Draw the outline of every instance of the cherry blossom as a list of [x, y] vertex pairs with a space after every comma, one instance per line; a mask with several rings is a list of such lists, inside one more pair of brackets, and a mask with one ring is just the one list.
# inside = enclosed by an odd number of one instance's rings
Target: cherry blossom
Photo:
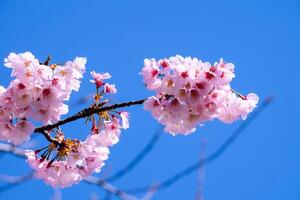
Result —
[[90, 80], [90, 82], [94, 83], [96, 86], [98, 88], [104, 85], [104, 83], [105, 85], [104, 80], [107, 79], [111, 78], [111, 76], [109, 73], [105, 73], [101, 74], [102, 73], [96, 73], [94, 70], [93, 72], [92, 70], [91, 75], [93, 79], [94, 80]]
[[104, 91], [107, 93], [111, 93], [112, 94], [117, 92], [117, 88], [116, 90], [115, 85], [111, 84], [107, 84], [107, 82], [104, 86]]
[[[91, 132], [85, 140], [86, 141], [81, 141], [74, 139], [64, 139], [64, 135], [59, 128], [55, 132], [56, 136], [55, 139], [60, 143], [58, 144], [53, 143], [37, 151], [28, 150], [26, 154], [28, 163], [35, 171], [36, 178], [43, 179], [45, 182], [53, 187], [59, 187], [64, 188], [80, 182], [80, 181], [94, 172], [99, 173], [105, 164], [104, 161], [108, 159], [109, 151], [109, 147], [110, 147], [119, 142], [121, 131], [121, 129], [126, 129], [129, 127], [128, 112], [119, 112], [114, 110], [110, 110], [87, 117], [92, 123]], [[100, 97], [95, 100], [95, 104], [92, 105], [96, 107], [104, 105], [107, 101], [100, 101], [105, 93], [115, 93], [116, 91], [115, 85], [111, 85], [103, 82], [104, 79], [107, 79], [111, 76], [106, 73], [103, 76], [93, 71], [92, 75], [96, 77], [103, 77], [97, 80], [102, 82], [100, 87], [96, 86], [96, 96]], [[103, 86], [104, 86], [102, 92], [98, 89]], [[110, 87], [110, 91], [106, 89]]]
[[100, 132], [93, 128], [91, 134], [87, 137], [85, 141], [74, 140], [68, 139], [64, 139], [64, 136], [62, 132], [58, 132], [58, 137], [56, 138], [60, 141], [60, 146], [52, 143], [48, 146], [36, 151], [26, 150], [27, 162], [35, 171], [35, 177], [44, 180], [45, 182], [53, 187], [59, 187], [64, 188], [80, 182], [80, 181], [94, 172], [99, 173], [105, 164], [104, 161], [108, 159], [109, 152], [109, 148], [118, 142], [122, 128], [128, 128], [128, 113], [124, 112], [120, 112], [120, 117], [115, 117], [111, 120], [105, 121], [104, 127]]
[[5, 66], [12, 69], [12, 77], [15, 78], [6, 89], [1, 86], [0, 93], [0, 125], [5, 131], [0, 131], [0, 139], [8, 141], [17, 144], [27, 141], [34, 129], [33, 121], [44, 123], [45, 124], [54, 123], [60, 119], [61, 115], [68, 113], [68, 106], [63, 102], [69, 100], [72, 90], [78, 91], [80, 84], [80, 80], [85, 70], [86, 58], [76, 57], [73, 61], [69, 61], [62, 65], [54, 65], [49, 66], [42, 64], [29, 52], [19, 54], [11, 53], [5, 60]]
[[157, 61], [154, 59], [145, 59], [143, 68], [141, 74], [148, 89], [156, 92], [156, 95], [149, 98], [144, 102], [144, 108], [152, 113], [157, 120], [165, 126], [165, 131], [174, 134], [188, 134], [195, 131], [197, 125], [203, 125], [204, 122], [212, 120], [216, 118], [226, 123], [231, 123], [239, 119], [246, 119], [248, 113], [253, 110], [258, 102], [258, 96], [252, 93], [245, 96], [241, 95], [230, 88], [230, 83], [235, 76], [234, 71], [234, 65], [231, 63], [225, 63], [222, 59], [212, 65], [210, 63], [201, 61], [196, 58], [176, 56], [168, 59], [161, 59]]
[[[100, 170], [104, 165], [104, 161], [108, 159], [109, 151], [107, 147], [100, 145], [95, 137], [100, 135], [93, 135], [90, 137], [88, 137], [85, 141], [81, 142], [77, 140], [64, 140], [58, 148], [51, 144], [40, 159], [37, 155], [38, 151], [33, 151], [29, 150], [26, 152], [27, 160], [28, 164], [35, 170], [35, 177], [41, 179], [45, 180], [45, 183], [49, 184], [53, 187], [62, 187], [60, 188], [68, 187], [74, 184], [80, 182], [84, 178], [94, 172], [100, 172]], [[54, 148], [57, 148], [57, 153], [55, 157], [51, 160], [47, 159], [51, 153], [51, 151], [54, 151]]]
[[[106, 82], [112, 76], [108, 73], [91, 72], [92, 80], [89, 81], [96, 86], [93, 104], [78, 114], [89, 113], [78, 118], [85, 118], [87, 123], [91, 124], [91, 130], [85, 140], [72, 139], [66, 138], [59, 125], [46, 126], [43, 132], [49, 143], [46, 147], [36, 150], [26, 150], [27, 163], [34, 169], [36, 178], [41, 179], [53, 187], [68, 187], [79, 182], [93, 173], [99, 173], [107, 160], [112, 146], [119, 142], [122, 129], [129, 129], [129, 113], [116, 110], [116, 108], [143, 103], [144, 109], [150, 111], [154, 118], [165, 126], [165, 131], [174, 135], [179, 134], [189, 134], [195, 132], [197, 126], [203, 126], [205, 122], [217, 119], [228, 124], [240, 119], [246, 120], [247, 116], [256, 106], [259, 99], [257, 95], [253, 93], [243, 95], [232, 89], [230, 84], [235, 76], [233, 63], [224, 63], [223, 59], [213, 64], [189, 57], [174, 56], [167, 59], [145, 59], [143, 68], [141, 72], [146, 88], [156, 93], [147, 99], [108, 106], [109, 100], [104, 95], [117, 93], [116, 85]], [[11, 53], [5, 60], [4, 66], [12, 69], [11, 75], [13, 79], [7, 88], [0, 86], [0, 140], [8, 141], [16, 145], [29, 140], [31, 134], [35, 129], [35, 124], [39, 123], [43, 125], [52, 124], [60, 120], [61, 115], [68, 113], [68, 106], [64, 103], [69, 100], [72, 91], [78, 91], [85, 71], [86, 58], [78, 57], [63, 64], [50, 64], [50, 59], [43, 64], [29, 52], [19, 54]], [[58, 125], [68, 120], [73, 117], [60, 121]], [[56, 134], [53, 138], [50, 134]]]

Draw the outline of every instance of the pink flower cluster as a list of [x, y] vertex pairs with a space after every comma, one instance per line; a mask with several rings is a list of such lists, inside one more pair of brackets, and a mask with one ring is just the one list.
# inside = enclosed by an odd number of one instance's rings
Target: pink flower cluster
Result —
[[165, 126], [165, 131], [174, 134], [188, 134], [195, 131], [197, 125], [201, 125], [205, 122], [216, 118], [225, 123], [231, 123], [239, 119], [246, 119], [248, 113], [253, 110], [258, 102], [258, 95], [251, 93], [245, 96], [236, 92], [230, 87], [230, 83], [235, 76], [234, 71], [234, 65], [231, 63], [225, 63], [222, 59], [213, 65], [207, 62], [203, 62], [195, 58], [188, 57], [184, 58], [178, 55], [167, 59], [161, 59], [157, 61], [154, 59], [145, 59], [143, 68], [141, 72], [147, 88], [156, 92], [156, 95], [147, 99], [144, 104], [144, 108], [152, 113], [157, 120]]
[[[61, 158], [61, 160], [55, 160], [51, 161], [41, 158], [40, 160], [37, 156], [36, 152], [32, 151], [27, 151], [26, 154], [28, 158], [27, 161], [31, 167], [35, 170], [35, 177], [41, 179], [45, 180], [45, 183], [49, 184], [53, 187], [62, 187], [62, 188], [70, 186], [81, 181], [82, 179], [95, 171], [100, 172], [101, 167], [104, 165], [104, 161], [108, 159], [109, 149], [99, 144], [97, 138], [93, 134], [93, 137], [88, 137], [85, 141], [81, 142], [78, 141], [78, 145], [70, 148], [70, 152], [66, 153], [65, 157]], [[59, 153], [56, 155], [63, 154], [63, 152], [58, 152]]]
[[[109, 152], [109, 148], [118, 142], [121, 133], [121, 129], [125, 129], [129, 128], [128, 113], [126, 112], [118, 112], [113, 110], [109, 112], [98, 113], [99, 118], [97, 123], [95, 117], [96, 116], [90, 116], [92, 123], [91, 133], [84, 141], [65, 139], [62, 132], [57, 132], [56, 138], [60, 141], [60, 145], [52, 144], [38, 151], [27, 151], [27, 161], [31, 167], [35, 170], [35, 176], [40, 179], [42, 179], [53, 187], [62, 187], [60, 188], [68, 187], [80, 181], [89, 175], [95, 172], [99, 172], [104, 165], [104, 161], [108, 159]], [[92, 71], [93, 81], [97, 88], [97, 96], [104, 94], [104, 92], [109, 93], [106, 88], [111, 85], [104, 83], [104, 79], [110, 78], [109, 73], [101, 74]], [[98, 98], [95, 105], [96, 106], [101, 103]], [[99, 89], [103, 86], [103, 89], [100, 93]], [[113, 86], [115, 93], [116, 91], [114, 84]], [[53, 157], [52, 152], [56, 152]], [[39, 153], [43, 153], [39, 157]]]
[[62, 102], [69, 99], [72, 90], [78, 91], [80, 84], [80, 80], [85, 70], [86, 58], [76, 57], [73, 61], [69, 61], [62, 65], [53, 65], [49, 66], [42, 64], [29, 52], [19, 54], [11, 53], [5, 60], [5, 66], [12, 69], [12, 76], [14, 79], [6, 89], [2, 87], [0, 89], [0, 140], [5, 140], [15, 144], [19, 144], [29, 139], [30, 134], [34, 131], [34, 126], [30, 119], [44, 124], [56, 122], [60, 119], [60, 116], [68, 112], [68, 106]]
[[[109, 147], [117, 143], [119, 139], [121, 128], [128, 128], [128, 114], [125, 112], [121, 112], [119, 117], [114, 117], [112, 121], [106, 121], [104, 124], [104, 129], [99, 132], [92, 128], [92, 133], [88, 136], [86, 140], [82, 142], [77, 140], [71, 140], [67, 139], [62, 141], [60, 146], [58, 147], [52, 144], [47, 147], [37, 151], [28, 150], [26, 153], [27, 157], [27, 161], [31, 167], [35, 170], [35, 174], [36, 178], [42, 179], [53, 187], [62, 187], [60, 188], [68, 187], [80, 181], [89, 175], [95, 172], [99, 173], [101, 168], [104, 166], [104, 161], [108, 159], [109, 151]], [[52, 151], [56, 151], [56, 155], [50, 160], [50, 155]], [[38, 158], [38, 153], [42, 152], [42, 150], [46, 151]]]
[[[234, 77], [234, 65], [230, 63], [225, 63], [222, 59], [213, 65], [207, 62], [203, 62], [195, 58], [177, 56], [167, 59], [145, 59], [143, 68], [141, 73], [147, 88], [157, 93], [144, 102], [144, 108], [150, 111], [155, 118], [165, 126], [165, 131], [174, 134], [188, 134], [194, 132], [197, 126], [216, 118], [225, 123], [231, 123], [239, 119], [246, 119], [247, 115], [255, 108], [258, 102], [258, 95], [251, 93], [245, 96], [241, 95], [230, 87], [230, 83]], [[7, 88], [0, 86], [0, 140], [8, 141], [14, 144], [19, 144], [29, 139], [31, 134], [34, 130], [34, 123], [50, 124], [58, 121], [62, 115], [68, 113], [68, 106], [63, 102], [69, 100], [72, 90], [78, 91], [82, 75], [85, 71], [86, 58], [78, 57], [61, 65], [53, 64], [49, 66], [47, 62], [41, 63], [29, 52], [19, 54], [11, 53], [5, 60], [5, 66], [12, 69], [12, 75], [13, 79]], [[65, 139], [59, 127], [44, 133], [56, 133], [55, 141], [51, 141], [49, 145], [36, 151], [28, 150], [26, 154], [28, 163], [35, 171], [35, 176], [54, 187], [67, 187], [79, 182], [90, 174], [100, 171], [108, 157], [110, 147], [119, 142], [121, 130], [129, 127], [128, 112], [119, 112], [115, 110], [106, 110], [87, 117], [86, 121], [92, 122], [91, 134], [83, 141], [75, 139]], [[91, 82], [96, 86], [95, 103], [90, 106], [99, 109], [109, 101], [102, 99], [105, 94], [112, 94], [117, 92], [115, 85], [106, 83], [107, 79], [111, 78], [110, 73], [98, 73], [91, 71], [92, 78]]]

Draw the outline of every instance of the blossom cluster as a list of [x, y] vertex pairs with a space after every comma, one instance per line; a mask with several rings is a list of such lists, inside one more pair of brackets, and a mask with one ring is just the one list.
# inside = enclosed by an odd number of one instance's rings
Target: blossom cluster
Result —
[[5, 60], [5, 66], [12, 69], [11, 76], [14, 78], [6, 89], [1, 86], [0, 91], [0, 140], [8, 141], [14, 144], [19, 144], [29, 139], [30, 135], [34, 129], [33, 121], [39, 122], [43, 124], [53, 123], [59, 120], [61, 115], [68, 113], [68, 106], [63, 102], [69, 99], [72, 90], [78, 91], [80, 84], [80, 80], [85, 70], [86, 58], [76, 57], [73, 61], [69, 61], [62, 65], [48, 65], [41, 63], [29, 52], [19, 54], [11, 53]]
[[[98, 113], [98, 122], [95, 116], [90, 116], [89, 118], [92, 122], [91, 134], [83, 141], [67, 139], [64, 139], [64, 134], [60, 131], [56, 131], [56, 138], [59, 142], [59, 145], [53, 143], [46, 147], [36, 151], [30, 150], [26, 152], [27, 157], [27, 161], [31, 167], [35, 170], [35, 174], [36, 178], [42, 179], [53, 187], [62, 187], [60, 188], [68, 187], [80, 181], [89, 175], [95, 172], [99, 172], [104, 165], [104, 161], [108, 159], [109, 152], [109, 148], [118, 142], [120, 137], [121, 129], [126, 129], [129, 127], [128, 116], [128, 112], [121, 112], [113, 111], [109, 112]], [[101, 74], [95, 72], [91, 72], [94, 82], [97, 88], [96, 96], [103, 93], [108, 84], [104, 82], [105, 77]], [[101, 104], [98, 98], [94, 106], [102, 105]], [[101, 93], [98, 90], [102, 85], [104, 88]], [[97, 81], [98, 81], [104, 84], [98, 85]], [[106, 93], [111, 93], [110, 91], [106, 91]], [[56, 154], [53, 156], [53, 152]]]
[[141, 72], [146, 86], [150, 90], [155, 91], [155, 95], [147, 99], [144, 103], [144, 108], [152, 113], [152, 114], [161, 124], [165, 125], [165, 131], [174, 134], [188, 134], [195, 131], [197, 125], [203, 125], [204, 122], [212, 120], [216, 118], [225, 123], [231, 123], [239, 119], [246, 119], [248, 113], [252, 111], [256, 106], [258, 102], [258, 96], [253, 93], [244, 96], [236, 92], [230, 87], [230, 83], [235, 76], [234, 71], [234, 65], [231, 63], [226, 63], [222, 59], [212, 65], [208, 62], [203, 62], [195, 58], [188, 57], [184, 58], [178, 55], [167, 59], [162, 59], [158, 60], [152, 59], [145, 59], [143, 68]]
[[[197, 126], [216, 118], [225, 123], [231, 123], [239, 119], [246, 119], [247, 115], [255, 108], [258, 101], [258, 95], [251, 93], [244, 96], [232, 89], [229, 85], [234, 77], [234, 65], [230, 63], [225, 63], [222, 59], [212, 65], [207, 62], [203, 62], [195, 58], [176, 56], [168, 59], [145, 59], [141, 73], [147, 88], [157, 93], [144, 101], [144, 108], [150, 111], [155, 118], [165, 126], [165, 131], [174, 134], [188, 134], [194, 132]], [[12, 69], [11, 75], [13, 79], [7, 88], [0, 86], [0, 140], [8, 141], [16, 145], [28, 140], [37, 123], [45, 125], [54, 123], [60, 120], [61, 115], [68, 113], [68, 107], [65, 103], [70, 97], [72, 91], [79, 91], [80, 81], [85, 70], [86, 58], [78, 57], [63, 64], [49, 64], [49, 59], [42, 63], [29, 52], [19, 54], [11, 53], [5, 60], [5, 66]], [[105, 82], [112, 77], [109, 73], [98, 73], [92, 70], [90, 82], [96, 86], [96, 92], [94, 96], [94, 103], [89, 107], [95, 111], [86, 117], [86, 122], [91, 122], [91, 130], [84, 141], [66, 138], [59, 126], [49, 130], [45, 130], [44, 135], [48, 133], [50, 144], [38, 150], [26, 150], [27, 163], [35, 170], [35, 176], [53, 187], [68, 187], [79, 182], [90, 174], [100, 171], [109, 155], [109, 148], [119, 142], [121, 130], [129, 128], [128, 113], [115, 110], [116, 107], [112, 106], [103, 111], [102, 107], [109, 102], [103, 99], [106, 94], [113, 94], [117, 92], [115, 85]], [[50, 135], [56, 134], [54, 138]]]

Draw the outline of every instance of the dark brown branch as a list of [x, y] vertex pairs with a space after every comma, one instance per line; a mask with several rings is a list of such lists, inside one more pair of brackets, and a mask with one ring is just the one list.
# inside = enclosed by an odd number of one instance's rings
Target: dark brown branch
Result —
[[33, 131], [36, 132], [42, 133], [43, 131], [50, 130], [54, 128], [56, 128], [62, 125], [79, 119], [90, 116], [96, 113], [112, 110], [119, 108], [126, 107], [134, 105], [143, 104], [143, 102], [147, 99], [141, 99], [143, 100], [131, 101], [104, 107], [96, 108], [98, 107], [92, 107], [86, 108], [82, 110], [76, 114], [63, 120], [61, 120], [56, 123], [38, 127]]
[[51, 137], [52, 136], [48, 133], [50, 132], [44, 131], [39, 132], [46, 138], [49, 142], [54, 143], [57, 145], [61, 145], [60, 144], [55, 138]]
[[83, 118], [93, 115], [93, 114], [102, 112], [112, 110], [119, 108], [127, 107], [135, 105], [143, 104], [146, 99], [142, 99], [142, 100], [131, 101], [117, 104], [112, 105], [103, 107], [98, 107], [92, 106], [88, 108], [86, 108], [71, 116], [63, 120], [61, 120], [53, 124], [49, 124], [44, 126], [42, 126], [35, 128], [34, 132], [37, 133], [42, 133], [49, 142], [56, 143], [56, 144], [59, 143], [46, 132], [47, 131], [48, 131], [70, 122]]
[[48, 66], [51, 60], [51, 56], [49, 55], [43, 64]]

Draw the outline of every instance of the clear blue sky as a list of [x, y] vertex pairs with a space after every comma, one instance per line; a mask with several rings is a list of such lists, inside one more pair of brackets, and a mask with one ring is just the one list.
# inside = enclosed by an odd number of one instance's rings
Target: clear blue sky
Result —
[[[204, 60], [213, 62], [222, 57], [236, 65], [236, 76], [232, 86], [242, 93], [255, 92], [262, 98], [271, 93], [276, 94], [277, 98], [274, 104], [265, 111], [244, 133], [237, 141], [220, 159], [205, 167], [204, 193], [205, 199], [214, 200], [296, 200], [300, 199], [300, 159], [299, 98], [300, 18], [300, 2], [296, 0], [234, 1], [199, 0], [173, 1], [152, 0], [148, 1], [105, 1], [95, 0], [81, 1], [77, 0], [63, 1], [53, 0], [33, 1], [0, 0], [0, 59], [5, 58], [11, 51], [18, 52], [31, 51], [42, 60], [50, 53], [56, 62], [73, 59], [76, 55], [88, 57], [88, 69], [112, 73], [112, 80], [117, 86], [119, 93], [113, 98], [113, 102], [142, 98], [151, 95], [144, 87], [139, 72], [143, 64], [143, 58], [160, 58], [180, 54], [184, 56], [194, 56]], [[157, 182], [166, 178], [199, 159], [200, 139], [207, 138], [207, 154], [211, 153], [241, 122], [228, 126], [217, 122], [213, 122], [200, 129], [194, 134], [187, 137], [164, 134], [153, 152], [132, 172], [113, 184], [121, 188], [128, 188]], [[131, 114], [131, 128], [123, 132], [121, 142], [112, 148], [111, 156], [102, 175], [113, 173], [129, 162], [151, 137], [159, 125], [141, 106], [128, 108]], [[38, 179], [15, 188], [0, 195], [0, 200], [17, 199], [49, 199], [53, 194], [53, 190]], [[170, 200], [195, 199], [195, 192], [197, 184], [197, 173], [193, 173], [171, 187], [156, 194], [155, 200]], [[102, 197], [103, 193], [100, 188], [83, 183], [62, 191], [63, 199], [88, 199], [90, 193], [95, 193]], [[4, 155], [0, 160], [0, 172], [12, 175], [17, 175], [30, 170], [23, 160]], [[74, 123], [62, 128], [71, 134], [82, 139], [89, 130], [81, 123]], [[92, 92], [93, 88], [89, 83], [89, 74], [86, 72], [80, 92], [72, 94], [72, 100], [76, 100], [81, 96]], [[0, 70], [1, 78], [0, 84], [7, 86], [10, 80], [10, 71], [2, 66]], [[70, 113], [75, 113], [81, 107], [75, 107]]]

